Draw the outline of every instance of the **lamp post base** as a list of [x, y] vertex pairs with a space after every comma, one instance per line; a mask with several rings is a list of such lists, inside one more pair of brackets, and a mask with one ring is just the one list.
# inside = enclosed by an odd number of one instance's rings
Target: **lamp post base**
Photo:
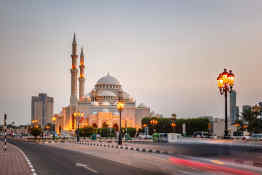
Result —
[[121, 145], [122, 145], [122, 136], [120, 131], [119, 136], [118, 144]]
[[230, 139], [230, 136], [228, 134], [228, 130], [225, 130], [224, 133], [224, 139]]

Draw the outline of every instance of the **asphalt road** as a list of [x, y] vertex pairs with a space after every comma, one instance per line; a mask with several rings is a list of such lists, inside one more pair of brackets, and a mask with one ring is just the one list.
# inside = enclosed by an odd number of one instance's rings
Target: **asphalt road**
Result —
[[136, 174], [137, 175], [152, 175], [157, 174], [155, 175], [163, 174], [163, 172], [158, 172], [154, 170], [154, 172], [133, 167], [115, 162], [108, 160], [89, 155], [67, 150], [61, 149], [39, 144], [25, 142], [14, 140], [9, 139], [8, 142], [13, 144], [17, 146], [22, 149], [31, 161], [38, 175], [70, 175], [74, 174], [79, 175], [86, 174], [84, 175], [90, 174], [94, 175], [100, 174], [115, 175], [119, 174], [132, 175]]
[[231, 159], [256, 161], [262, 162], [262, 145], [261, 147], [238, 145], [215, 144], [203, 143], [177, 143], [173, 144], [159, 143], [154, 143], [150, 144], [146, 143], [142, 143], [140, 144], [147, 145], [151, 145], [155, 147], [153, 148], [160, 149], [164, 149], [172, 152], [176, 154], [181, 154], [189, 156], [208, 158], [218, 158]]

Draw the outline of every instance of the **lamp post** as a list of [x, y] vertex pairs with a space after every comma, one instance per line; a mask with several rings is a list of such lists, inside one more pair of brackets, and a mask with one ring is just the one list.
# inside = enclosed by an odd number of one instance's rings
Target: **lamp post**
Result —
[[38, 128], [38, 120], [32, 120], [33, 127], [34, 127]]
[[152, 119], [151, 121], [150, 119], [150, 124], [153, 125], [153, 133], [155, 129], [154, 126], [158, 124], [158, 121], [156, 119]]
[[122, 111], [124, 108], [124, 103], [123, 103], [119, 101], [117, 104], [117, 108], [120, 114], [120, 124], [119, 137], [118, 144], [121, 145], [122, 145], [122, 137], [121, 122], [121, 115]]
[[148, 132], [147, 124], [143, 124], [144, 132], [144, 136], [145, 134], [147, 138]]
[[230, 69], [228, 73], [226, 68], [225, 70], [224, 68], [224, 72], [220, 73], [218, 77], [217, 78], [218, 87], [220, 92], [220, 94], [225, 96], [225, 123], [224, 138], [227, 138], [228, 136], [228, 130], [227, 113], [227, 94], [232, 92], [232, 90], [234, 83], [235, 76], [234, 75]]
[[83, 117], [84, 115], [84, 113], [82, 112], [74, 112], [73, 114], [76, 119], [77, 123], [77, 142], [81, 141], [80, 140], [79, 135], [79, 129], [80, 117]]
[[56, 116], [52, 117], [53, 127], [53, 133], [54, 131], [53, 136], [53, 141], [55, 138], [55, 129], [56, 117], [54, 117]]

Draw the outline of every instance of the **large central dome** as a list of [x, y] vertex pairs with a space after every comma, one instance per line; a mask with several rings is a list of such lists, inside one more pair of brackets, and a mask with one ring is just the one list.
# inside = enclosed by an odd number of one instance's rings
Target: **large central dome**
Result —
[[104, 84], [107, 85], [120, 85], [119, 81], [114, 77], [112, 76], [108, 73], [107, 75], [99, 79], [96, 84], [99, 85], [103, 84], [104, 86]]

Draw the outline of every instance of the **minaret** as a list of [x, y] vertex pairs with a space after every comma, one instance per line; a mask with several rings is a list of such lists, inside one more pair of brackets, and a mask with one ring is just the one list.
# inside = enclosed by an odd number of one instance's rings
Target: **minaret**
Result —
[[77, 45], [76, 41], [75, 32], [74, 34], [72, 46], [72, 52], [71, 56], [72, 60], [71, 77], [71, 91], [70, 104], [72, 105], [76, 105], [77, 101], [77, 76], [78, 72], [77, 65], [77, 57], [78, 59], [77, 50]]
[[85, 72], [84, 68], [85, 70], [84, 59], [84, 55], [83, 48], [81, 48], [80, 61], [79, 69], [80, 69], [79, 85], [79, 99], [80, 99], [84, 96], [85, 82]]

